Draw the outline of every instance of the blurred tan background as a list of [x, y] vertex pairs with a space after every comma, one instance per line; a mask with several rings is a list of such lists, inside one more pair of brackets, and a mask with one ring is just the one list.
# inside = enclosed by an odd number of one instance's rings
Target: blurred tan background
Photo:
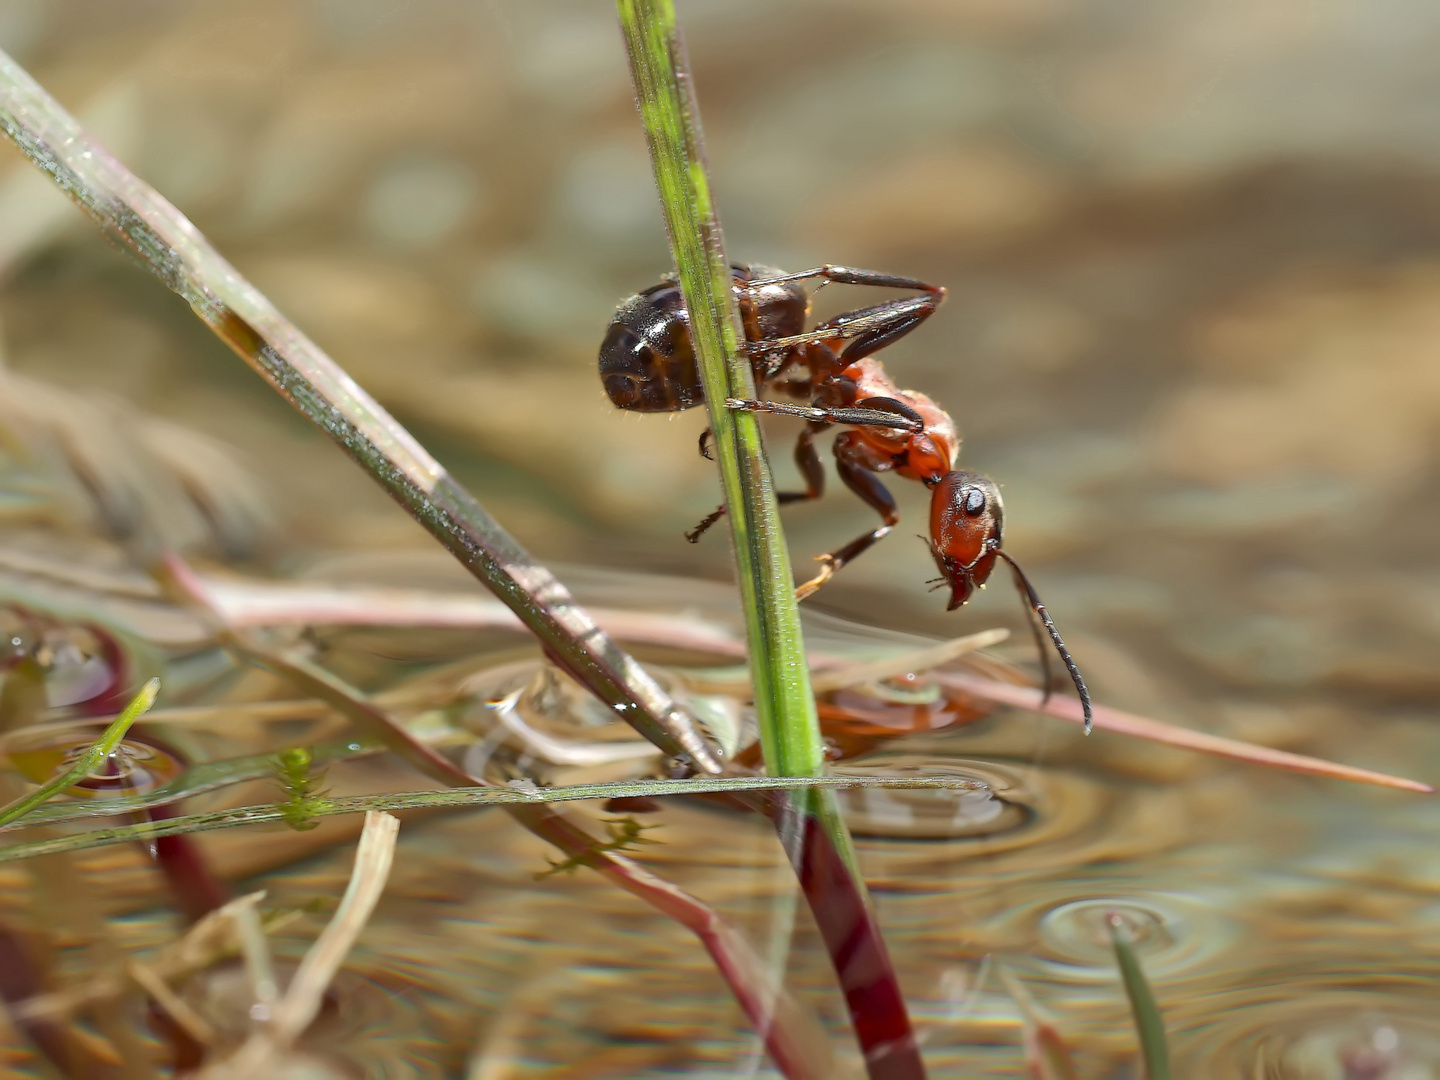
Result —
[[[928, 278], [952, 290], [940, 314], [883, 357], [899, 383], [929, 392], [954, 414], [966, 438], [961, 460], [1004, 485], [1010, 550], [1027, 565], [1103, 701], [1269, 743], [1363, 761], [1369, 725], [1427, 717], [1437, 695], [1440, 373], [1439, 7], [1411, 0], [890, 0], [681, 2], [731, 257], [798, 269], [828, 260]], [[0, 6], [0, 42], [123, 158], [185, 211], [249, 277], [406, 423], [526, 545], [550, 560], [727, 577], [724, 534], [691, 548], [680, 534], [718, 501], [712, 467], [693, 452], [703, 416], [623, 416], [609, 407], [594, 372], [595, 351], [614, 305], [664, 272], [669, 260], [611, 5], [573, 0], [13, 0]], [[430, 541], [146, 274], [106, 247], [79, 213], [8, 150], [0, 155], [0, 307], [6, 363], [15, 371], [124, 401], [227, 441], [267, 491], [279, 525], [258, 565], [282, 571], [334, 547], [429, 549]], [[926, 592], [925, 491], [894, 480], [906, 522], [812, 602], [885, 625], [940, 634], [1021, 622], [1013, 592], [1003, 583], [958, 615]], [[871, 526], [871, 513], [842, 489], [787, 515], [796, 565]], [[787, 424], [770, 429], [780, 480], [793, 480]], [[863, 290], [822, 293], [822, 314], [872, 300]]]

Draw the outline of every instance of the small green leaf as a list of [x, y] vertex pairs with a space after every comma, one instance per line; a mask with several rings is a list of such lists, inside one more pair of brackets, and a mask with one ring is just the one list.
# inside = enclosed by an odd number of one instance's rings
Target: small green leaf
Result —
[[613, 852], [622, 852], [642, 844], [654, 844], [660, 842], [644, 837], [642, 833], [660, 826], [642, 824], [631, 818], [618, 819], [608, 819], [604, 823], [609, 834], [609, 840], [597, 843], [587, 850], [573, 855], [561, 862], [549, 861], [549, 869], [536, 874], [535, 880], [541, 880], [560, 873], [572, 873], [595, 855]]
[[286, 795], [285, 799], [277, 804], [285, 824], [296, 831], [307, 831], [319, 826], [315, 818], [324, 805], [327, 792], [318, 787], [323, 774], [312, 771], [314, 757], [310, 749], [305, 747], [297, 747], [280, 751], [274, 758], [276, 777]]

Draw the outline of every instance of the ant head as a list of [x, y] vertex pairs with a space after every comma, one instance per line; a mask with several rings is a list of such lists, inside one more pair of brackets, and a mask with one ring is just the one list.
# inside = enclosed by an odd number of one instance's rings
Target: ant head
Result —
[[931, 514], [931, 549], [943, 576], [938, 585], [950, 584], [953, 593], [946, 610], [952, 610], [968, 602], [976, 586], [985, 584], [999, 558], [1010, 564], [1019, 593], [1038, 622], [1031, 620], [1044, 674], [1045, 698], [1049, 698], [1050, 678], [1048, 656], [1043, 643], [1047, 635], [1071, 676], [1081, 701], [1086, 734], [1091, 730], [1092, 708], [1085, 682], [1050, 615], [1020, 566], [1003, 549], [1003, 506], [997, 486], [989, 479], [969, 472], [953, 471], [944, 474], [933, 487]]
[[994, 568], [1003, 533], [1003, 506], [998, 487], [986, 477], [963, 471], [951, 471], [943, 475], [932, 491], [931, 518], [931, 548], [939, 569], [951, 586], [953, 594], [946, 610], [952, 610], [966, 603], [976, 587], [985, 584]]

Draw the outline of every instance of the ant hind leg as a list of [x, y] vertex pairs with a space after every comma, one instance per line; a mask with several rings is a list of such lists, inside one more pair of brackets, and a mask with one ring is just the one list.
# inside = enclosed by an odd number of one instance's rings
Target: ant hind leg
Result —
[[842, 568], [891, 532], [901, 518], [893, 497], [861, 456], [860, 445], [853, 433], [846, 433], [835, 440], [836, 471], [848, 487], [868, 505], [878, 512], [885, 523], [880, 527], [865, 533], [841, 547], [816, 559], [823, 565], [816, 576], [795, 589], [797, 600], [802, 600], [813, 594]]
[[[817, 429], [824, 425], [810, 425], [803, 430], [797, 440], [794, 458], [806, 485], [805, 491], [777, 492], [777, 500], [781, 505], [817, 499], [824, 495], [825, 479], [823, 467], [813, 442]], [[705, 532], [725, 515], [727, 509], [723, 504], [698, 523], [695, 528], [685, 533], [686, 541], [697, 544]]]
[[685, 539], [692, 544], [698, 543], [705, 532], [721, 518], [726, 513], [726, 508], [723, 503], [699, 522], [695, 527], [684, 534]]

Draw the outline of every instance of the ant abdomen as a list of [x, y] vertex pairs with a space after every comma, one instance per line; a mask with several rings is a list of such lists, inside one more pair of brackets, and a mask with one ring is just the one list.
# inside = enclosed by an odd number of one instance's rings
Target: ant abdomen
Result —
[[[704, 402], [704, 393], [691, 338], [688, 314], [679, 284], [669, 279], [626, 300], [616, 312], [599, 350], [599, 374], [607, 394], [615, 407], [636, 412], [681, 412]], [[797, 282], [779, 282], [748, 289], [748, 281], [783, 276], [781, 271], [761, 266], [732, 266], [737, 304], [747, 343], [775, 340], [802, 333], [810, 304], [804, 288]]]
[[705, 401], [688, 325], [688, 319], [681, 290], [675, 282], [664, 282], [630, 298], [617, 310], [599, 350], [599, 372], [605, 391], [616, 408], [641, 412], [674, 412], [689, 409]]

